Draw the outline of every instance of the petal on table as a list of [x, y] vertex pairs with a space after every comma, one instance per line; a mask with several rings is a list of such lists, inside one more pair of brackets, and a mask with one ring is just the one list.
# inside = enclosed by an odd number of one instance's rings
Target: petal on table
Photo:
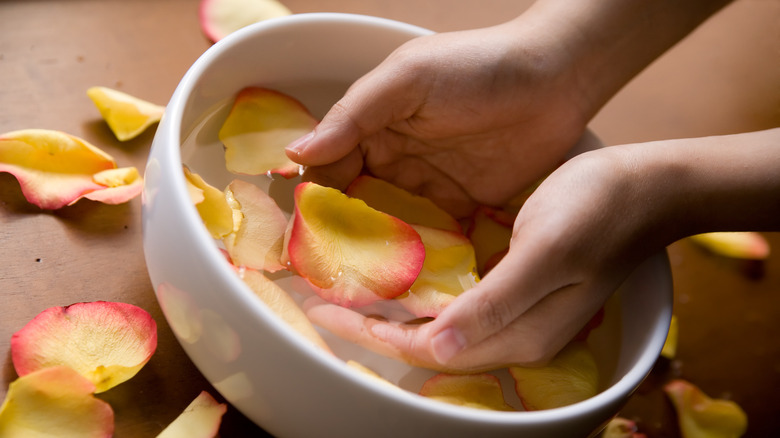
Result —
[[215, 437], [218, 432], [223, 414], [226, 412], [227, 406], [217, 402], [207, 391], [202, 391], [184, 411], [157, 436], [157, 438], [208, 438]]
[[27, 200], [43, 209], [57, 209], [70, 204], [84, 194], [105, 188], [93, 180], [93, 175], [102, 171], [116, 168], [116, 163], [111, 156], [80, 138], [58, 131], [39, 129], [30, 129], [10, 132], [0, 135], [0, 172], [7, 172], [13, 174], [19, 182], [22, 192]]
[[67, 366], [58, 366], [41, 369], [21, 377], [10, 384], [6, 398], [0, 409], [0, 436], [7, 438], [20, 438], [49, 436], [83, 438], [98, 437], [110, 437], [114, 429], [114, 414], [109, 404], [94, 397], [95, 385]]
[[88, 199], [114, 205], [126, 202], [134, 198], [140, 194], [143, 188], [143, 180], [138, 171], [135, 167], [125, 167], [123, 168], [111, 169], [99, 172], [93, 175], [93, 180], [104, 187], [103, 188], [83, 195], [82, 197]]
[[125, 93], [105, 87], [96, 86], [88, 89], [87, 94], [99, 110], [101, 115], [117, 138], [121, 141], [129, 140], [139, 135], [151, 125], [160, 121], [165, 109], [165, 107], [148, 102]]
[[131, 378], [149, 361], [157, 346], [156, 324], [150, 314], [138, 307], [123, 303], [96, 301], [46, 309], [13, 335], [11, 341], [11, 357], [17, 373], [22, 376], [47, 367], [62, 365], [69, 366], [96, 385], [96, 392], [103, 392]]
[[671, 400], [677, 413], [680, 429], [684, 438], [706, 437], [711, 438], [729, 438], [742, 436], [747, 428], [747, 416], [737, 403], [730, 400], [720, 399], [712, 399], [699, 388], [688, 381], [678, 379], [665, 384], [664, 390]]
[[716, 254], [728, 257], [761, 260], [766, 259], [770, 253], [770, 247], [768, 241], [760, 234], [756, 232], [712, 232], [691, 236], [690, 240]]

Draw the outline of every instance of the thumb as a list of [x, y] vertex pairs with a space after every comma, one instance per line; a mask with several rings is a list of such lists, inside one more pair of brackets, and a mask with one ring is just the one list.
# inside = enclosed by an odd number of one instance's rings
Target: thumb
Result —
[[397, 121], [402, 120], [412, 115], [416, 109], [414, 101], [420, 99], [410, 95], [403, 75], [389, 75], [384, 72], [385, 68], [380, 66], [357, 81], [338, 102], [334, 104], [315, 129], [287, 146], [286, 153], [290, 159], [306, 166], [321, 166], [335, 162], [345, 157], [358, 146], [362, 140], [376, 133]]

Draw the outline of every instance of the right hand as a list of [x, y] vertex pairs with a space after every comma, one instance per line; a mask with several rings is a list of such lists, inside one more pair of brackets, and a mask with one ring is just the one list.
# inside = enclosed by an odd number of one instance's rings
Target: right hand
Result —
[[400, 47], [375, 69], [357, 81], [327, 114], [311, 135], [293, 143], [287, 150], [293, 160], [309, 167], [304, 178], [343, 190], [358, 174], [365, 171], [432, 200], [456, 216], [467, 216], [479, 204], [502, 206], [555, 167], [584, 131], [588, 117], [572, 80], [565, 50], [550, 47], [548, 39], [534, 26], [526, 26], [521, 18], [505, 24], [485, 29], [429, 35], [412, 40]]

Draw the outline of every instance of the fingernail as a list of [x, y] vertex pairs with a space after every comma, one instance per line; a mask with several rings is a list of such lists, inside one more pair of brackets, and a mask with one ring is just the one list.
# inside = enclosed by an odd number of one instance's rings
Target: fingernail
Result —
[[289, 144], [286, 148], [287, 150], [299, 155], [305, 150], [311, 141], [314, 136], [314, 130], [308, 133]]
[[432, 339], [432, 350], [435, 360], [441, 364], [445, 364], [465, 347], [466, 340], [463, 336], [457, 329], [450, 327], [436, 334]]

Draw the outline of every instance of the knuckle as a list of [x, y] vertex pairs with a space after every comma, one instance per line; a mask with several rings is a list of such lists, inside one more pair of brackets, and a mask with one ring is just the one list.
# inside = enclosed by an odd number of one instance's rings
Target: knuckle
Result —
[[480, 329], [484, 332], [491, 334], [497, 332], [508, 325], [514, 319], [510, 305], [502, 300], [498, 301], [494, 301], [489, 299], [482, 299], [477, 304], [476, 313]]

